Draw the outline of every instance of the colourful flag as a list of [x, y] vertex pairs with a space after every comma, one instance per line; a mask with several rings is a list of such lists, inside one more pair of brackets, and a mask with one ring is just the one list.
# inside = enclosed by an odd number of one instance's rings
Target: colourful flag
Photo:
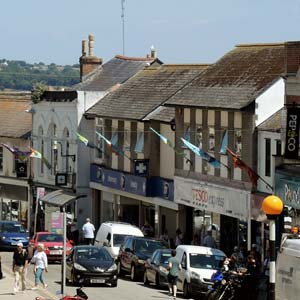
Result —
[[14, 154], [14, 156], [18, 159], [22, 161], [26, 160], [31, 155], [31, 151], [22, 151], [17, 148], [13, 147], [10, 146], [4, 143], [1, 143], [2, 147], [3, 146], [13, 154]]
[[238, 157], [239, 156], [227, 147], [227, 150], [231, 155], [233, 159], [234, 164], [234, 168], [239, 168], [246, 171], [247, 172], [250, 179], [250, 180], [254, 186], [257, 186], [257, 182], [259, 178], [261, 178], [257, 173], [244, 162]]
[[42, 154], [38, 151], [32, 148], [31, 149], [30, 147], [31, 151], [30, 157], [35, 158], [43, 159], [42, 158]]
[[224, 132], [221, 144], [220, 151], [218, 151], [222, 154], [226, 154], [227, 150], [228, 142], [228, 130], [224, 130], [226, 131]]
[[215, 168], [220, 168], [221, 166], [221, 162], [216, 159], [212, 156], [198, 147], [189, 142], [183, 138], [181, 138], [182, 142], [184, 143], [186, 147], [193, 151], [195, 154], [199, 156], [205, 160], [211, 165]]
[[109, 140], [103, 135], [100, 133], [96, 131], [96, 134], [105, 141], [107, 145], [111, 148], [111, 150], [117, 154], [119, 154], [127, 158], [131, 161], [134, 162], [133, 159], [132, 159], [127, 155], [126, 155], [124, 151], [120, 149], [116, 146]]
[[90, 142], [89, 144], [88, 138], [87, 140], [84, 136], [81, 135], [77, 132], [75, 132], [76, 135], [78, 139], [82, 142], [87, 146], [89, 146]]
[[177, 149], [176, 148], [171, 141], [162, 135], [151, 127], [150, 126], [150, 130], [152, 130], [164, 143], [173, 149], [175, 153], [179, 155], [184, 157], [188, 163], [192, 164], [191, 160], [187, 157], [187, 155], [184, 151], [180, 151]]

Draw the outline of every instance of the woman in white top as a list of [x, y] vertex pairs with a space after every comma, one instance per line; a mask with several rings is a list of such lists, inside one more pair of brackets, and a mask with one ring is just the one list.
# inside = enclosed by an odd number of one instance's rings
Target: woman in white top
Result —
[[48, 263], [47, 256], [44, 251], [44, 245], [39, 243], [32, 259], [32, 264], [33, 262], [35, 264], [34, 268], [35, 280], [35, 286], [31, 289], [37, 289], [38, 283], [41, 282], [46, 289], [47, 285], [44, 280], [43, 277], [43, 271], [48, 272]]

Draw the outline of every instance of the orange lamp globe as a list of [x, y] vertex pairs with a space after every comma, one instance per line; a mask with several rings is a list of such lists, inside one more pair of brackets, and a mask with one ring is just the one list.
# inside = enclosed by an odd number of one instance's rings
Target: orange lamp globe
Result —
[[266, 215], [280, 215], [283, 209], [283, 204], [282, 200], [278, 197], [274, 195], [269, 195], [271, 196], [267, 196], [263, 201], [262, 205], [262, 209]]

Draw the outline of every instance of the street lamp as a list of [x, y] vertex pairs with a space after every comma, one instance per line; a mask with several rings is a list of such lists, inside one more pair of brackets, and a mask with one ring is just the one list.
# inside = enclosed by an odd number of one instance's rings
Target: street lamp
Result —
[[266, 197], [263, 201], [262, 205], [262, 209], [267, 216], [269, 223], [269, 229], [270, 233], [269, 236], [270, 258], [270, 266], [269, 271], [270, 269], [269, 282], [269, 300], [275, 300], [275, 276], [276, 272], [275, 268], [276, 252], [275, 242], [276, 238], [276, 226], [275, 222], [277, 218], [281, 213], [283, 209], [283, 204], [282, 200], [278, 197], [274, 195], [271, 195]]
[[63, 154], [62, 149], [63, 147], [61, 142], [56, 140], [54, 140], [53, 145], [53, 150], [57, 150], [58, 148], [58, 146], [56, 145], [60, 144], [61, 151], [60, 153], [61, 157], [71, 157], [71, 158], [74, 163], [76, 159], [76, 155], [74, 154]]

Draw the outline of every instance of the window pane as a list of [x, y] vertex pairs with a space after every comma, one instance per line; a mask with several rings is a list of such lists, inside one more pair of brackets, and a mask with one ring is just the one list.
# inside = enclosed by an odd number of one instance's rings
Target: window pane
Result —
[[201, 150], [202, 148], [202, 127], [200, 126], [196, 126], [197, 130], [196, 128], [196, 146], [198, 146]]
[[[188, 141], [190, 141], [190, 128], [186, 123], [184, 127], [185, 128], [184, 132], [184, 136], [183, 138]], [[187, 148], [182, 142], [182, 146], [180, 147], [184, 148]]]
[[3, 170], [3, 147], [0, 147], [0, 170]]
[[142, 153], [144, 149], [144, 134], [143, 132], [139, 132], [138, 134], [136, 146], [134, 151], [138, 153]]
[[113, 130], [112, 138], [111, 140], [112, 146], [113, 144], [116, 148], [118, 145], [118, 132], [115, 130]]
[[208, 151], [214, 151], [215, 147], [215, 129], [213, 127], [209, 127], [209, 136], [208, 147]]
[[237, 153], [240, 157], [242, 153], [242, 140], [241, 129], [238, 129], [236, 130], [235, 131], [234, 141], [235, 145], [235, 149], [236, 155]]
[[266, 140], [265, 138], [265, 176], [270, 176], [271, 174], [271, 141], [268, 137]]
[[123, 146], [125, 151], [130, 151], [130, 134], [129, 130], [125, 129], [124, 134], [124, 146]]

